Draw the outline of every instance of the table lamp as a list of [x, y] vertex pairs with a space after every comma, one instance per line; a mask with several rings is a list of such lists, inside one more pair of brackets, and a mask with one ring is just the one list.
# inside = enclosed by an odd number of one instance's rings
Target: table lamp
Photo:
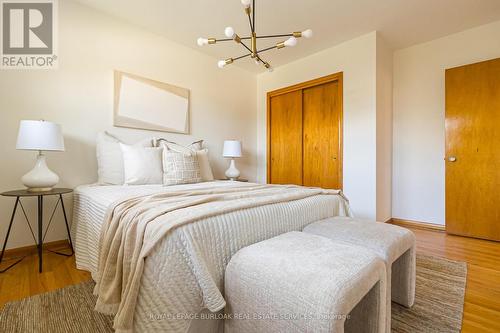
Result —
[[29, 191], [35, 192], [50, 191], [59, 181], [59, 176], [48, 168], [43, 151], [64, 151], [64, 141], [60, 125], [48, 121], [38, 120], [22, 120], [20, 124], [17, 141], [16, 149], [21, 150], [33, 150], [38, 151], [35, 167], [21, 178], [23, 184], [27, 187]]
[[234, 159], [242, 156], [241, 143], [240, 141], [232, 140], [225, 140], [223, 150], [223, 157], [227, 158], [231, 158], [230, 167], [226, 170], [225, 175], [228, 179], [233, 180], [237, 180], [240, 175], [240, 171], [236, 168]]

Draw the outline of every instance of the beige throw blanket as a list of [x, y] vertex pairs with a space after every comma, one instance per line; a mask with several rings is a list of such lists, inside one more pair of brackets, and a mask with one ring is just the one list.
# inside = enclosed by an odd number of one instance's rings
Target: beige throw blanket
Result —
[[[288, 201], [297, 200], [321, 194], [339, 195], [341, 191], [293, 186], [263, 185], [243, 184], [226, 188], [203, 188], [186, 191], [172, 191], [128, 199], [112, 205], [107, 214], [101, 233], [99, 264], [95, 292], [98, 296], [96, 310], [106, 313], [115, 314], [114, 327], [118, 332], [131, 332], [135, 307], [144, 266], [144, 260], [156, 245], [174, 228], [209, 217], [239, 210]], [[201, 264], [193, 269], [203, 292], [204, 306], [212, 312], [222, 309], [225, 305], [225, 301], [215, 285], [210, 283]]]

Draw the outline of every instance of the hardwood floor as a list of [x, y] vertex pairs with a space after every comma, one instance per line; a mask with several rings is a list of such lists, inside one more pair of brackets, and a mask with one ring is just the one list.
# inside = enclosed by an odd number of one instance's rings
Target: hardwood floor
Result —
[[[38, 257], [35, 250], [23, 251], [25, 253], [21, 253], [15, 251], [5, 255], [7, 260], [1, 262], [2, 269], [16, 261], [7, 259], [14, 257], [29, 255], [21, 262], [6, 272], [0, 274], [0, 309], [8, 301], [15, 300], [64, 287], [68, 285], [75, 284], [89, 280], [91, 277], [89, 272], [76, 269], [74, 256], [70, 257], [61, 256], [47, 251], [43, 251], [43, 273], [38, 273]], [[50, 247], [50, 250], [60, 250], [64, 251], [65, 246], [58, 245]]]
[[462, 332], [500, 332], [500, 242], [489, 241], [458, 236], [448, 235], [444, 232], [423, 230], [411, 228], [417, 239], [417, 252], [424, 254], [448, 258], [448, 259], [467, 262], [467, 277]]
[[[500, 243], [445, 234], [444, 232], [432, 231], [410, 228], [417, 236], [417, 249], [419, 253], [447, 258], [453, 260], [464, 261], [468, 263], [468, 270], [462, 332], [500, 332]], [[75, 269], [74, 257], [63, 257], [45, 251], [44, 256], [44, 272], [39, 275], [37, 265], [37, 257], [34, 253], [7, 272], [0, 275], [0, 307], [8, 301], [14, 300], [63, 287], [67, 285], [79, 283], [90, 279], [90, 273]], [[10, 262], [4, 262], [1, 268], [5, 267]]]

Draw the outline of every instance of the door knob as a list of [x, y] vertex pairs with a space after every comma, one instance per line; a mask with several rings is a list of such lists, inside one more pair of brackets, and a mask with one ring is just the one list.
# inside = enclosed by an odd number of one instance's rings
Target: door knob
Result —
[[451, 156], [446, 159], [450, 162], [455, 162], [457, 159], [455, 156]]

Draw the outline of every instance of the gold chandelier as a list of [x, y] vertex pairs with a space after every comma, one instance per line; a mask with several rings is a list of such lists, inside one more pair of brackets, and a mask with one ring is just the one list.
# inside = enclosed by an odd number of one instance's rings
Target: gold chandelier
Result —
[[[212, 38], [198, 38], [197, 45], [202, 46], [219, 42], [234, 41], [238, 44], [242, 45], [249, 53], [236, 57], [218, 61], [218, 67], [222, 68], [229, 64], [233, 63], [234, 61], [248, 57], [250, 57], [255, 60], [256, 64], [261, 64], [271, 72], [272, 68], [270, 64], [262, 59], [260, 55], [262, 53], [274, 49], [280, 49], [286, 47], [294, 47], [297, 43], [297, 38], [303, 37], [308, 38], [312, 37], [312, 30], [309, 29], [302, 31], [285, 34], [269, 35], [257, 36], [255, 29], [255, 0], [241, 0], [242, 5], [244, 6], [245, 12], [248, 17], [251, 32], [251, 36], [241, 37], [236, 33], [232, 27], [225, 27], [225, 35], [227, 38], [220, 39]], [[290, 37], [283, 41], [279, 42], [273, 46], [258, 50], [257, 45], [257, 39], [272, 38], [283, 38], [286, 37]], [[246, 45], [245, 40], [250, 40], [250, 46]]]

